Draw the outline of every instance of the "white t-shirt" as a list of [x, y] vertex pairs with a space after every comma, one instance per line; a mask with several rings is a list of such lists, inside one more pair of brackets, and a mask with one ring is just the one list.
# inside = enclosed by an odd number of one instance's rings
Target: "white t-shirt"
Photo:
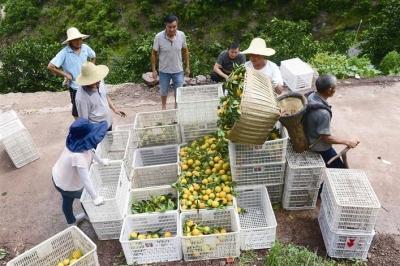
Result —
[[54, 166], [52, 170], [53, 179], [56, 186], [60, 188], [65, 191], [77, 191], [83, 189], [83, 183], [77, 171], [77, 167], [84, 168], [89, 168], [91, 164], [93, 157], [93, 153], [90, 151], [85, 151], [81, 153], [74, 153], [69, 150], [65, 147], [61, 155]]
[[[273, 88], [274, 88], [279, 85], [283, 86], [283, 79], [280, 71], [278, 66], [274, 63], [268, 60], [267, 59], [266, 64], [262, 69], [255, 71], [258, 71], [264, 74], [270, 78], [272, 83]], [[254, 69], [253, 65], [251, 61], [248, 61], [245, 63], [245, 67]]]

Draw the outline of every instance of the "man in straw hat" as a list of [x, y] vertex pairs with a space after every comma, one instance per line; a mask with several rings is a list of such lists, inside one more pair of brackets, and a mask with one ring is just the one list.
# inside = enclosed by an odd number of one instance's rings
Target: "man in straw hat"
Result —
[[126, 117], [126, 114], [115, 107], [111, 99], [107, 94], [107, 89], [103, 80], [109, 72], [108, 66], [102, 65], [96, 65], [91, 62], [87, 62], [82, 65], [81, 74], [76, 78], [76, 82], [80, 87], [77, 92], [76, 97], [76, 105], [79, 117], [88, 119], [95, 124], [103, 121], [107, 122], [109, 131], [112, 130], [112, 117], [110, 109], [116, 114], [122, 117]]
[[88, 193], [96, 206], [101, 205], [104, 201], [103, 197], [98, 195], [89, 177], [89, 169], [93, 159], [100, 164], [105, 165], [109, 164], [108, 159], [100, 159], [94, 154], [93, 150], [102, 140], [105, 136], [108, 127], [106, 122], [94, 124], [87, 119], [79, 118], [71, 124], [64, 149], [62, 153], [55, 164], [52, 169], [52, 181], [57, 191], [59, 191], [62, 197], [62, 209], [68, 224], [75, 225], [86, 216], [83, 212], [76, 215], [73, 212], [73, 203], [75, 198], [80, 199], [84, 187]]
[[250, 61], [245, 62], [245, 68], [253, 68], [263, 73], [271, 79], [272, 85], [276, 93], [279, 94], [283, 91], [283, 80], [279, 69], [277, 65], [269, 60], [268, 61], [265, 57], [271, 56], [275, 54], [275, 50], [267, 47], [265, 41], [261, 38], [254, 38], [251, 42], [249, 48], [241, 53], [244, 54], [249, 54]]
[[62, 44], [67, 44], [62, 50], [58, 52], [56, 56], [52, 59], [48, 65], [48, 69], [54, 74], [65, 78], [66, 85], [69, 89], [72, 106], [72, 114], [76, 120], [78, 113], [76, 108], [75, 99], [77, 90], [79, 86], [76, 82], [76, 77], [80, 74], [81, 70], [81, 65], [85, 62], [89, 60], [94, 62], [96, 54], [87, 44], [83, 44], [83, 40], [89, 37], [89, 35], [82, 34], [76, 27], [72, 27], [67, 30], [67, 38]]
[[[169, 15], [164, 18], [165, 29], [157, 34], [154, 40], [151, 58], [151, 63], [153, 75], [153, 79], [157, 80], [157, 72], [156, 68], [157, 56], [159, 61], [159, 77], [160, 89], [162, 105], [162, 109], [165, 110], [167, 101], [168, 91], [171, 80], [172, 80], [175, 97], [175, 106], [176, 104], [176, 89], [184, 84], [184, 74], [188, 77], [190, 73], [189, 60], [189, 53], [184, 32], [178, 30], [178, 18], [174, 15]], [[183, 71], [182, 54], [184, 59], [185, 67], [185, 71]]]

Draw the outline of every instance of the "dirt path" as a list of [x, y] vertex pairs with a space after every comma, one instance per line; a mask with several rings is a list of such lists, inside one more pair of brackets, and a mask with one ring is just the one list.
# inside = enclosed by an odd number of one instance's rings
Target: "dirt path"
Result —
[[[0, 151], [0, 247], [5, 247], [13, 256], [35, 245], [55, 234], [66, 227], [60, 206], [61, 199], [58, 192], [54, 190], [50, 177], [52, 166], [62, 150], [68, 126], [72, 121], [69, 111], [69, 97], [66, 92], [58, 93], [41, 92], [37, 93], [0, 95], [0, 110], [14, 109], [19, 113], [20, 117], [33, 136], [42, 158], [20, 169], [15, 169], [5, 152]], [[398, 137], [400, 130], [400, 99], [396, 96], [400, 95], [400, 83], [375, 83], [348, 85], [339, 89], [332, 102], [334, 109], [334, 133], [347, 137], [358, 137], [362, 143], [356, 150], [349, 152], [349, 159], [352, 167], [366, 170], [372, 184], [381, 202], [382, 206], [376, 228], [378, 234], [371, 249], [370, 265], [396, 265], [400, 259], [400, 193], [399, 173], [400, 157], [397, 153], [400, 148]], [[277, 240], [305, 245], [316, 250], [323, 255], [325, 251], [316, 219], [318, 210], [303, 212], [289, 212], [281, 210], [277, 212], [278, 227]], [[124, 84], [113, 88], [112, 97], [118, 106], [129, 114], [127, 119], [115, 118], [114, 124], [132, 123], [135, 112], [156, 110], [160, 109], [159, 97], [156, 91], [137, 85]], [[117, 256], [122, 251], [118, 241], [98, 241], [89, 223], [85, 222], [81, 227], [91, 238], [96, 240], [101, 265], [120, 265], [121, 259]], [[223, 265], [224, 261], [214, 261], [212, 265]], [[206, 265], [202, 262], [189, 265]]]

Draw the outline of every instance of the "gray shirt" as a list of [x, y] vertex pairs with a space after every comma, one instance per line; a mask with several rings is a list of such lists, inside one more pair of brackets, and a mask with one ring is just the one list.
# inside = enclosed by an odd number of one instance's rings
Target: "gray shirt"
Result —
[[153, 49], [158, 52], [159, 62], [159, 71], [166, 73], [178, 73], [183, 71], [182, 54], [182, 49], [187, 47], [186, 38], [185, 34], [181, 31], [178, 31], [172, 40], [167, 37], [165, 30], [158, 33], [155, 37], [153, 45]]
[[[311, 150], [316, 151], [325, 151], [331, 148], [333, 146], [319, 139], [321, 135], [331, 135], [330, 123], [331, 121], [331, 116], [328, 110], [322, 109], [315, 109], [317, 110], [312, 110], [308, 112], [304, 119], [305, 132], [310, 145], [312, 145]], [[331, 107], [326, 100], [321, 97], [318, 93], [314, 92], [308, 96], [308, 100], [310, 104], [315, 103], [323, 104], [330, 108]]]
[[244, 64], [246, 59], [244, 54], [239, 54], [233, 59], [229, 58], [229, 55], [227, 50], [226, 50], [222, 52], [221, 52], [218, 57], [217, 60], [217, 64], [221, 65], [222, 67], [222, 69], [225, 74], [230, 74], [232, 71], [234, 62], [236, 64]]
[[107, 90], [103, 80], [100, 84], [99, 89], [94, 91], [85, 90], [85, 89], [81, 87], [77, 90], [76, 99], [76, 104], [79, 117], [88, 119], [92, 122], [96, 122], [107, 121], [109, 128], [112, 124], [112, 117], [107, 98]]

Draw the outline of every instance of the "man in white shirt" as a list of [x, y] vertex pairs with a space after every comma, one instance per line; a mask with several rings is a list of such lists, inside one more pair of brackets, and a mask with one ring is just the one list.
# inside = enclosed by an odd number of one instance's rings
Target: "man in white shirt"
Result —
[[271, 48], [267, 48], [266, 44], [264, 39], [258, 38], [254, 38], [251, 43], [248, 49], [242, 52], [242, 54], [249, 54], [250, 61], [245, 62], [245, 68], [253, 68], [269, 77], [271, 80], [272, 85], [274, 89], [277, 94], [281, 94], [283, 87], [283, 80], [279, 68], [276, 64], [269, 60], [264, 57], [271, 56], [275, 54], [275, 50]]

